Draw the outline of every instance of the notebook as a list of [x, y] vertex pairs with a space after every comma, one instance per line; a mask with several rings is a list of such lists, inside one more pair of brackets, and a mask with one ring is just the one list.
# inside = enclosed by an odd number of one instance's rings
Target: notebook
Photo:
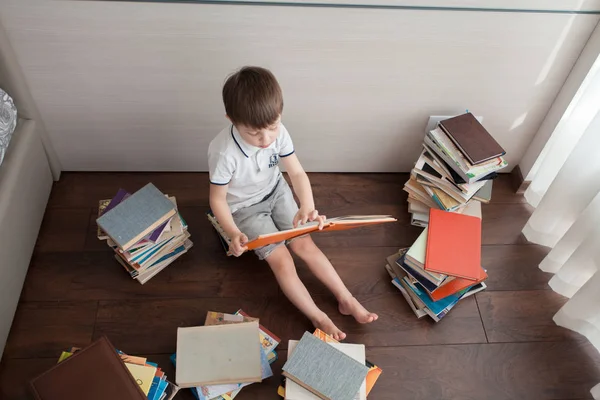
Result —
[[127, 250], [170, 218], [175, 215], [176, 210], [172, 202], [152, 184], [151, 182], [97, 219], [98, 226], [123, 250]]
[[[289, 379], [286, 384], [285, 400], [318, 400], [319, 397], [295, 382]], [[319, 339], [338, 349], [359, 362], [365, 363], [365, 346], [360, 344], [352, 344], [329, 342], [325, 340]], [[355, 397], [355, 400], [366, 400], [366, 379]], [[298, 340], [290, 340], [288, 344], [288, 359], [290, 359], [298, 343]], [[314, 333], [313, 336], [317, 337]]]
[[284, 376], [323, 399], [340, 400], [354, 400], [357, 394], [363, 385], [369, 369], [365, 364], [358, 361], [341, 351], [315, 337], [306, 331], [298, 343], [292, 355], [282, 368]]
[[106, 337], [102, 337], [58, 364], [46, 372], [35, 378], [30, 383], [35, 399], [40, 400], [79, 400], [83, 399], [90, 400], [148, 400], [128, 370], [113, 346]]
[[505, 151], [471, 113], [467, 113], [442, 121], [439, 124], [448, 136], [460, 150], [467, 159], [474, 165], [479, 164], [491, 159], [504, 155]]
[[439, 210], [431, 208], [428, 229], [425, 263], [425, 270], [452, 276], [475, 280], [479, 280], [481, 269], [481, 218]]
[[261, 364], [261, 345], [259, 341], [259, 326], [258, 321], [231, 324], [178, 328], [177, 335], [177, 358], [176, 381], [177, 385], [183, 388], [219, 384], [260, 382], [262, 377]]

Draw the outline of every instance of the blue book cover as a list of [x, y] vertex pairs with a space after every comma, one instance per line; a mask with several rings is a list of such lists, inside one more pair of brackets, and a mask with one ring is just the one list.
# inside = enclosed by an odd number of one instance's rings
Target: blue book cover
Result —
[[176, 214], [175, 208], [172, 202], [152, 184], [149, 183], [109, 211], [105, 213], [96, 220], [99, 226], [122, 250], [127, 250], [145, 236], [150, 233], [163, 223]]
[[405, 254], [397, 260], [396, 263], [399, 266], [411, 276], [415, 279], [430, 293], [436, 290], [439, 287], [424, 277], [414, 269], [405, 263]]
[[180, 246], [171, 252], [163, 256], [153, 263], [152, 263], [150, 267], [151, 267], [160, 263], [184, 251], [185, 249], [185, 245], [181, 245], [183, 246]]
[[147, 398], [150, 400], [154, 400], [156, 394], [159, 386], [160, 381], [161, 381], [160, 377], [156, 376], [153, 379], [150, 389], [148, 393]]
[[164, 242], [158, 245], [154, 245], [151, 249], [133, 257], [131, 260], [133, 262], [137, 262], [141, 264], [142, 263], [146, 261], [168, 244], [169, 242], [175, 238], [176, 237], [172, 237], [170, 238]]
[[459, 301], [463, 293], [460, 292], [453, 295], [447, 297], [438, 301], [433, 301], [425, 291], [423, 287], [418, 284], [413, 284], [405, 276], [404, 281], [409, 287], [419, 298], [425, 305], [432, 312], [437, 315], [443, 313], [445, 309], [454, 305]]
[[161, 379], [159, 383], [158, 388], [153, 398], [148, 397], [149, 400], [160, 400], [163, 395], [165, 392], [168, 385], [168, 383], [165, 379]]

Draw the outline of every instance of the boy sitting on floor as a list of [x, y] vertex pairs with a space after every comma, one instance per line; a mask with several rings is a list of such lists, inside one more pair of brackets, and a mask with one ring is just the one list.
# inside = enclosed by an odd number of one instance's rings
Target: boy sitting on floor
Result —
[[[308, 177], [295, 154], [291, 137], [281, 121], [283, 98], [281, 89], [274, 75], [268, 70], [257, 67], [244, 67], [226, 80], [222, 93], [227, 116], [232, 124], [220, 132], [210, 144], [208, 152], [210, 183], [210, 206], [219, 223], [231, 239], [230, 252], [237, 257], [247, 250], [245, 246], [249, 238], [292, 228], [310, 221], [318, 221], [322, 225], [325, 218], [315, 208], [311, 187]], [[259, 258], [266, 260], [273, 272], [282, 290], [291, 302], [311, 320], [314, 325], [340, 341], [346, 336], [314, 302], [306, 288], [297, 275], [293, 259], [284, 242], [265, 246], [255, 250]], [[309, 236], [305, 235], [290, 241], [286, 245], [304, 261], [315, 276], [329, 288], [339, 302], [339, 311], [345, 315], [351, 315], [360, 323], [374, 322], [379, 316], [366, 310], [352, 295], [346, 287], [330, 262]], [[291, 190], [278, 167], [280, 159], [287, 172], [300, 202], [300, 209], [296, 204]]]

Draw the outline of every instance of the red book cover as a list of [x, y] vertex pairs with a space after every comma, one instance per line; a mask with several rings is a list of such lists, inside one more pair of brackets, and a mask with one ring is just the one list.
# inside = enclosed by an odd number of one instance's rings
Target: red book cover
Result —
[[481, 270], [481, 219], [476, 217], [444, 211], [437, 209], [430, 209], [430, 215], [425, 264], [425, 270], [476, 281], [480, 278]]

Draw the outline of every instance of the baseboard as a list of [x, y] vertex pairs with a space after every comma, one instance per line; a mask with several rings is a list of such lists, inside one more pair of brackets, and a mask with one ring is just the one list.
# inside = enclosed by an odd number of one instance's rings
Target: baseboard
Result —
[[525, 181], [523, 176], [519, 164], [510, 172], [511, 179], [511, 183], [512, 187], [516, 194], [523, 194], [527, 189], [531, 183], [531, 181]]

